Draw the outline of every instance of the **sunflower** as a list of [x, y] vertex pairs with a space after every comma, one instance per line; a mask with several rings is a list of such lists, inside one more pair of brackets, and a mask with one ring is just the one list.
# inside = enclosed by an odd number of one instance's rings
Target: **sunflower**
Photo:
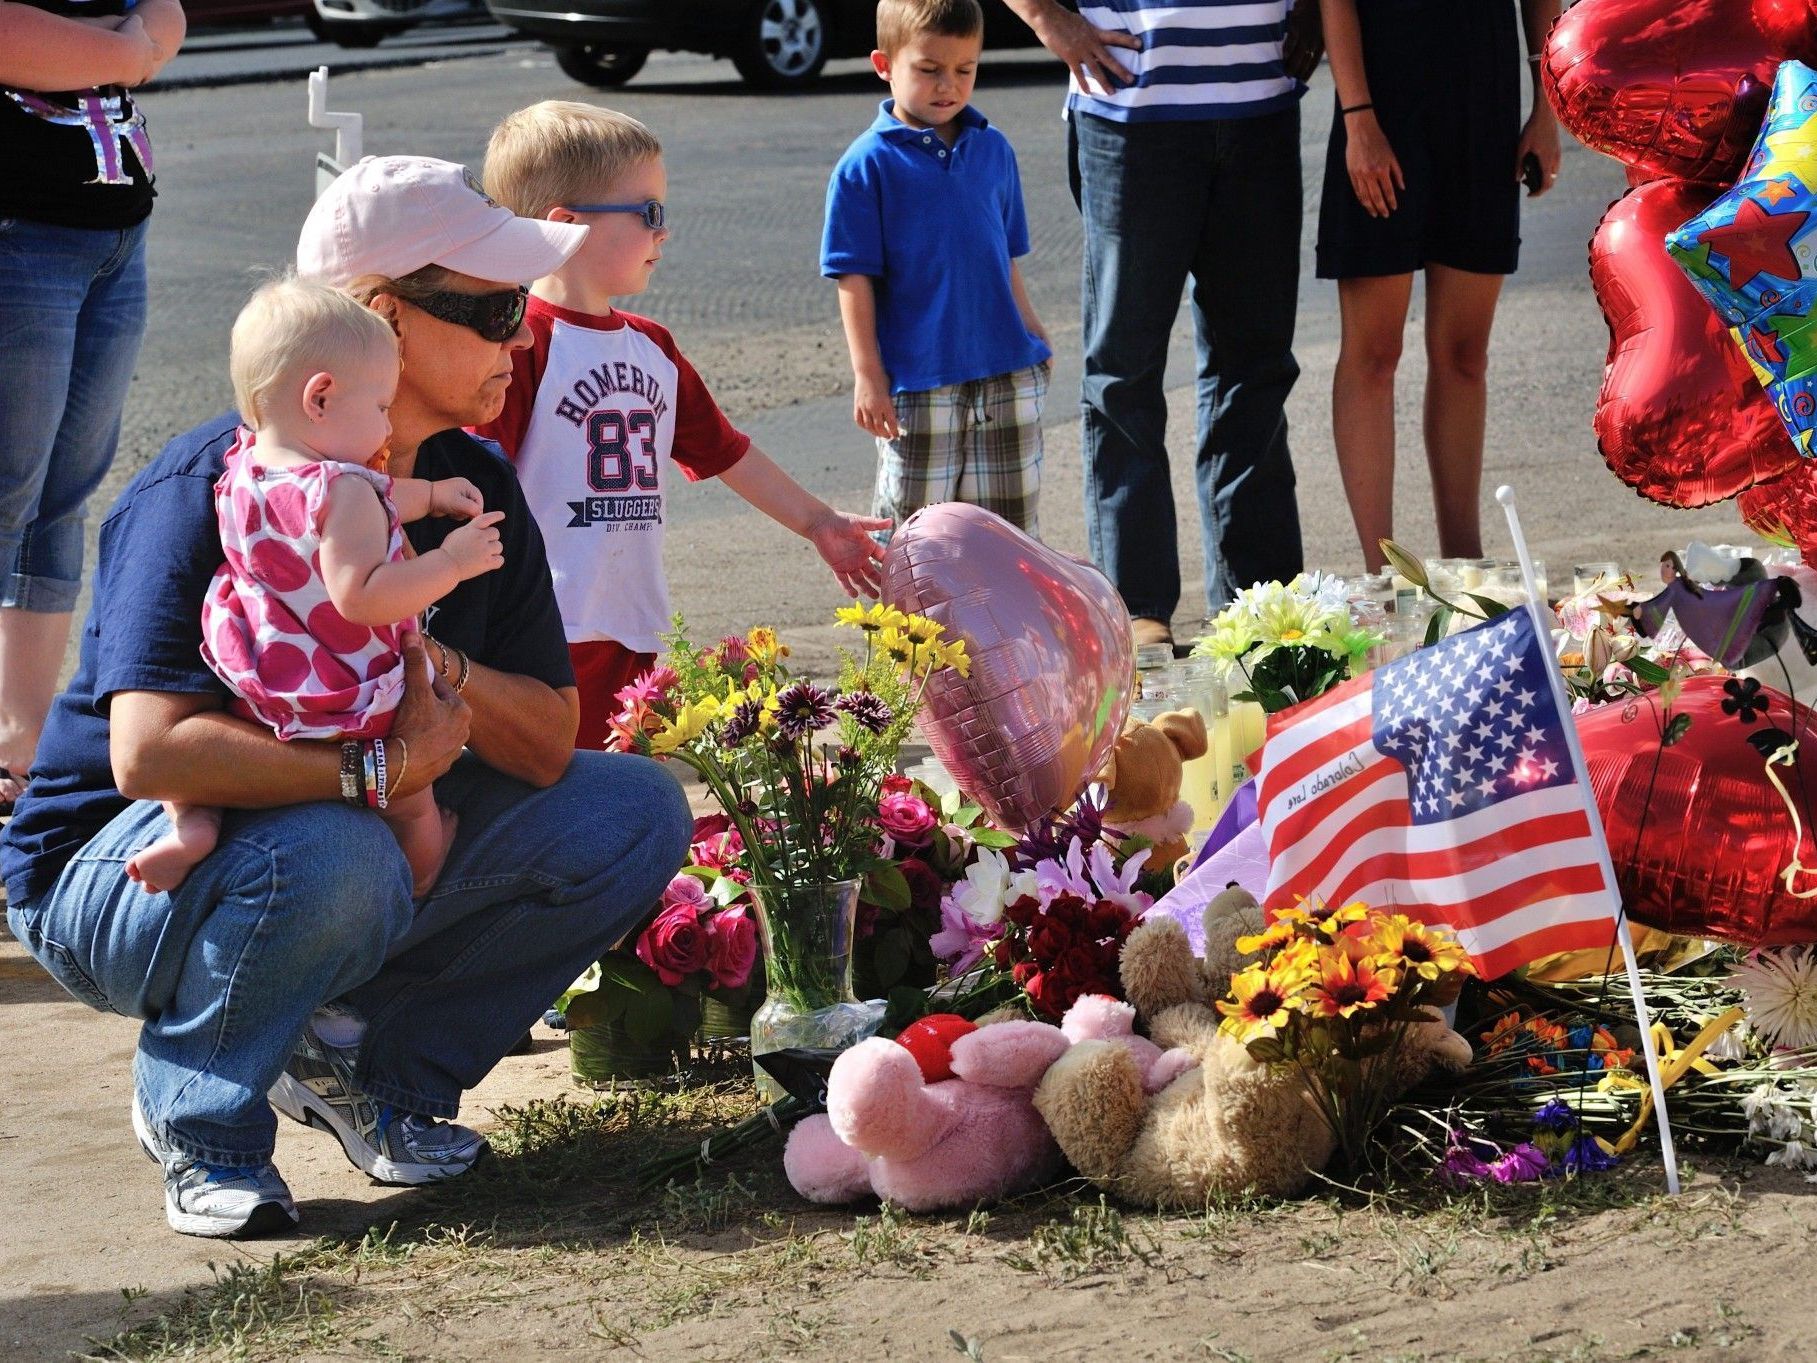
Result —
[[698, 701], [682, 706], [672, 721], [666, 721], [650, 740], [651, 753], [660, 755], [669, 753], [697, 738], [719, 713], [720, 703], [716, 697], [708, 696]]
[[971, 660], [967, 652], [966, 643], [962, 640], [955, 640], [949, 643], [940, 642], [933, 645], [936, 652], [936, 666], [950, 668], [958, 672], [961, 678], [969, 678], [971, 673]]
[[1393, 969], [1378, 966], [1370, 960], [1355, 961], [1343, 950], [1328, 948], [1319, 953], [1319, 974], [1305, 994], [1306, 1006], [1315, 1016], [1349, 1018], [1361, 1010], [1371, 1008], [1392, 998], [1397, 985]]
[[[1295, 939], [1298, 934], [1298, 925], [1295, 920], [1283, 915], [1265, 927], [1262, 933], [1242, 936], [1235, 939], [1234, 946], [1238, 954], [1246, 955], [1273, 950], [1284, 946]], [[1295, 912], [1290, 909], [1287, 914]]]
[[880, 602], [874, 602], [867, 606], [855, 605], [836, 609], [835, 614], [838, 623], [858, 628], [868, 635], [892, 629], [901, 630], [908, 622], [909, 618], [899, 611]]
[[907, 615], [899, 627], [911, 639], [918, 645], [926, 645], [934, 643], [940, 639], [944, 632], [943, 626], [924, 615]]
[[1234, 1000], [1217, 1000], [1217, 1009], [1225, 1016], [1220, 1030], [1244, 1046], [1256, 1039], [1274, 1036], [1299, 1006], [1298, 993], [1303, 980], [1301, 976], [1284, 976], [1273, 968], [1257, 966], [1241, 971], [1231, 979], [1231, 991]]
[[1377, 955], [1398, 969], [1427, 981], [1435, 981], [1444, 975], [1456, 972], [1474, 974], [1474, 969], [1460, 944], [1448, 932], [1431, 928], [1403, 915], [1394, 915], [1378, 923], [1370, 937]]
[[902, 667], [911, 667], [915, 661], [918, 650], [916, 644], [902, 629], [894, 627], [885, 627], [875, 639], [878, 648]]

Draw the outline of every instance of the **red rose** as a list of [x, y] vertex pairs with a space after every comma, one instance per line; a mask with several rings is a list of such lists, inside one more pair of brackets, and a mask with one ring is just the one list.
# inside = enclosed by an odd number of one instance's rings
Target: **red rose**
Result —
[[1030, 952], [1045, 964], [1052, 965], [1072, 946], [1075, 940], [1074, 934], [1065, 924], [1054, 918], [1044, 916], [1036, 921], [1029, 930], [1028, 943]]
[[918, 913], [938, 916], [947, 883], [925, 861], [911, 856], [900, 863], [898, 867], [908, 884], [912, 910]]
[[1047, 916], [1063, 922], [1076, 931], [1083, 932], [1088, 931], [1090, 919], [1089, 909], [1084, 900], [1075, 894], [1064, 893], [1057, 896], [1047, 905], [1046, 912]]
[[1016, 927], [1028, 928], [1035, 920], [1040, 908], [1039, 902], [1032, 896], [1024, 895], [1004, 907], [1004, 918]]
[[886, 793], [880, 798], [878, 813], [879, 821], [885, 831], [898, 842], [913, 846], [923, 846], [928, 842], [938, 821], [933, 811], [924, 801], [910, 793]]
[[[1091, 947], [1083, 945], [1075, 945], [1066, 951], [1057, 961], [1057, 969], [1069, 982], [1079, 985], [1082, 992], [1102, 992], [1098, 987], [1102, 984], [1100, 966]], [[1088, 984], [1094, 988], [1087, 989]]]
[[[1060, 978], [1045, 972], [1036, 972], [1024, 987], [1026, 992], [1037, 1012], [1052, 1020], [1060, 1020], [1071, 1001], [1067, 996], [1068, 992]], [[1073, 999], [1077, 997], [1077, 990], [1072, 992]]]
[[1016, 963], [1012, 970], [1012, 977], [1015, 983], [1020, 987], [1026, 988], [1032, 979], [1037, 978], [1040, 973], [1038, 968], [1033, 962], [1025, 960]]
[[678, 986], [686, 976], [704, 968], [708, 958], [708, 934], [694, 905], [681, 903], [668, 908], [659, 914], [639, 937], [635, 948], [637, 957], [654, 971], [665, 986]]
[[999, 969], [1008, 969], [1013, 961], [1012, 945], [1008, 939], [997, 941], [993, 949], [995, 963]]
[[706, 921], [706, 966], [714, 988], [731, 989], [743, 986], [749, 979], [757, 954], [757, 925], [749, 913], [739, 907], [727, 909], [715, 914]]
[[897, 773], [893, 773], [883, 779], [880, 789], [881, 794], [887, 795], [894, 794], [906, 794], [911, 792], [913, 788], [913, 782], [907, 776]]

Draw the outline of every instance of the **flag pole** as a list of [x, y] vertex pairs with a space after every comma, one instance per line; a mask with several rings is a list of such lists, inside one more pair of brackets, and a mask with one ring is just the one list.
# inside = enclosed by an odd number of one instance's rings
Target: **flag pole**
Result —
[[[1581, 744], [1557, 665], [1545, 669], [1560, 718], [1614, 911], [1616, 929], [1641, 1038], [1661, 1144], [1668, 1191], [1675, 1195], [1681, 1191], [1674, 1145], [1650, 1019], [1606, 833], [1594, 799]], [[1551, 640], [1551, 628], [1540, 613], [1540, 599], [1532, 560], [1519, 521], [1513, 489], [1504, 484], [1496, 489], [1496, 501], [1503, 507], [1522, 572], [1529, 614], [1542, 647]]]

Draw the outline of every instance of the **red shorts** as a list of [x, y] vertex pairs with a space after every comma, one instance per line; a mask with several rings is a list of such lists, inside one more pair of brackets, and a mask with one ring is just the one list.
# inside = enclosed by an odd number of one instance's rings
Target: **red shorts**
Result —
[[610, 732], [609, 722], [622, 708], [616, 697], [618, 691], [632, 683], [637, 676], [655, 665], [655, 654], [631, 652], [616, 641], [602, 640], [570, 644], [570, 654], [579, 694], [580, 720], [575, 745], [577, 749], [599, 750], [604, 747]]

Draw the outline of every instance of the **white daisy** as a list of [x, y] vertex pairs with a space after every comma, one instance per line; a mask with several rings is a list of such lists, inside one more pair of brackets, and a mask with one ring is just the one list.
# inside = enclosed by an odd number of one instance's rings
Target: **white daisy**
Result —
[[1803, 946], [1771, 951], [1758, 951], [1740, 961], [1727, 984], [1742, 991], [1750, 1022], [1771, 1046], [1803, 1050], [1817, 1045], [1817, 954], [1811, 947]]

